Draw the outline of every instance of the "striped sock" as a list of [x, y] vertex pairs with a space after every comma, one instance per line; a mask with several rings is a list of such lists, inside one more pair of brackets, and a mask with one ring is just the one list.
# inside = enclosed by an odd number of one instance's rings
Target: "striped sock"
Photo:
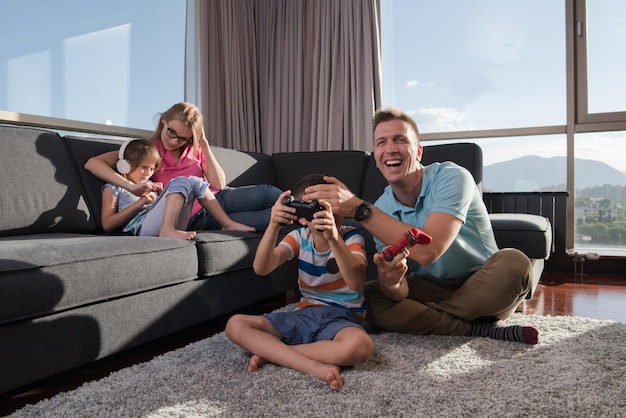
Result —
[[484, 322], [472, 322], [470, 329], [466, 334], [466, 336], [477, 337], [485, 337], [500, 340], [519, 342], [522, 342], [528, 344], [537, 344], [539, 339], [538, 336], [538, 331], [535, 327], [518, 325], [505, 325], [504, 321], [501, 320], [494, 323]]

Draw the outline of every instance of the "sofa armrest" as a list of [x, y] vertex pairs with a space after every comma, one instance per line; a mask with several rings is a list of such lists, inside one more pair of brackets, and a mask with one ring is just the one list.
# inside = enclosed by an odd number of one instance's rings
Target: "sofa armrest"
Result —
[[499, 214], [489, 214], [490, 219], [497, 243], [499, 248], [517, 248], [532, 259], [548, 259], [550, 255], [552, 243], [552, 230], [550, 222], [547, 218], [539, 215], [511, 213], [501, 213]]

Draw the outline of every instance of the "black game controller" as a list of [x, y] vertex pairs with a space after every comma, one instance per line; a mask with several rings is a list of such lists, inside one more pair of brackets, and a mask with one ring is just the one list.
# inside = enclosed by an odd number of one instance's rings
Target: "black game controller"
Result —
[[432, 239], [430, 236], [417, 228], [412, 228], [404, 234], [402, 238], [392, 245], [384, 249], [381, 254], [384, 259], [389, 262], [399, 253], [405, 248], [409, 248], [416, 244], [426, 245], [430, 243]]
[[325, 210], [325, 207], [321, 205], [317, 199], [307, 202], [296, 200], [294, 196], [290, 195], [282, 199], [282, 204], [296, 209], [295, 215], [299, 218], [304, 218], [309, 221], [313, 221], [313, 216], [316, 212]]

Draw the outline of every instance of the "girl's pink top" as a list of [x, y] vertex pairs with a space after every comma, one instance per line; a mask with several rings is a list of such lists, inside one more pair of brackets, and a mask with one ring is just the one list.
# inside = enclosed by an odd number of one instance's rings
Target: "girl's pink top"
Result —
[[[203, 173], [202, 164], [206, 161], [201, 148], [197, 156], [193, 156], [193, 147], [189, 146], [184, 147], [177, 165], [172, 154], [172, 153], [164, 148], [160, 140], [152, 141], [157, 148], [162, 159], [162, 164], [154, 173], [151, 180], [155, 182], [159, 182], [163, 183], [164, 187], [168, 184], [171, 179], [181, 176], [187, 177], [192, 176], [196, 176], [207, 180]], [[201, 208], [201, 206], [196, 199], [193, 206], [191, 216], [195, 215]], [[213, 188], [208, 185], [213, 194], [219, 191]]]

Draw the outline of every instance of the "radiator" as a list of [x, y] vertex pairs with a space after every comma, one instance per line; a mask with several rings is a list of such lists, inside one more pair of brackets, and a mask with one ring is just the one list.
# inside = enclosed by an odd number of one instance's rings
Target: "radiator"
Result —
[[549, 219], [552, 227], [552, 252], [551, 256], [562, 257], [567, 257], [566, 240], [566, 231], [567, 227], [566, 216], [566, 203], [569, 192], [484, 192], [483, 199], [489, 213], [520, 213], [540, 215]]

